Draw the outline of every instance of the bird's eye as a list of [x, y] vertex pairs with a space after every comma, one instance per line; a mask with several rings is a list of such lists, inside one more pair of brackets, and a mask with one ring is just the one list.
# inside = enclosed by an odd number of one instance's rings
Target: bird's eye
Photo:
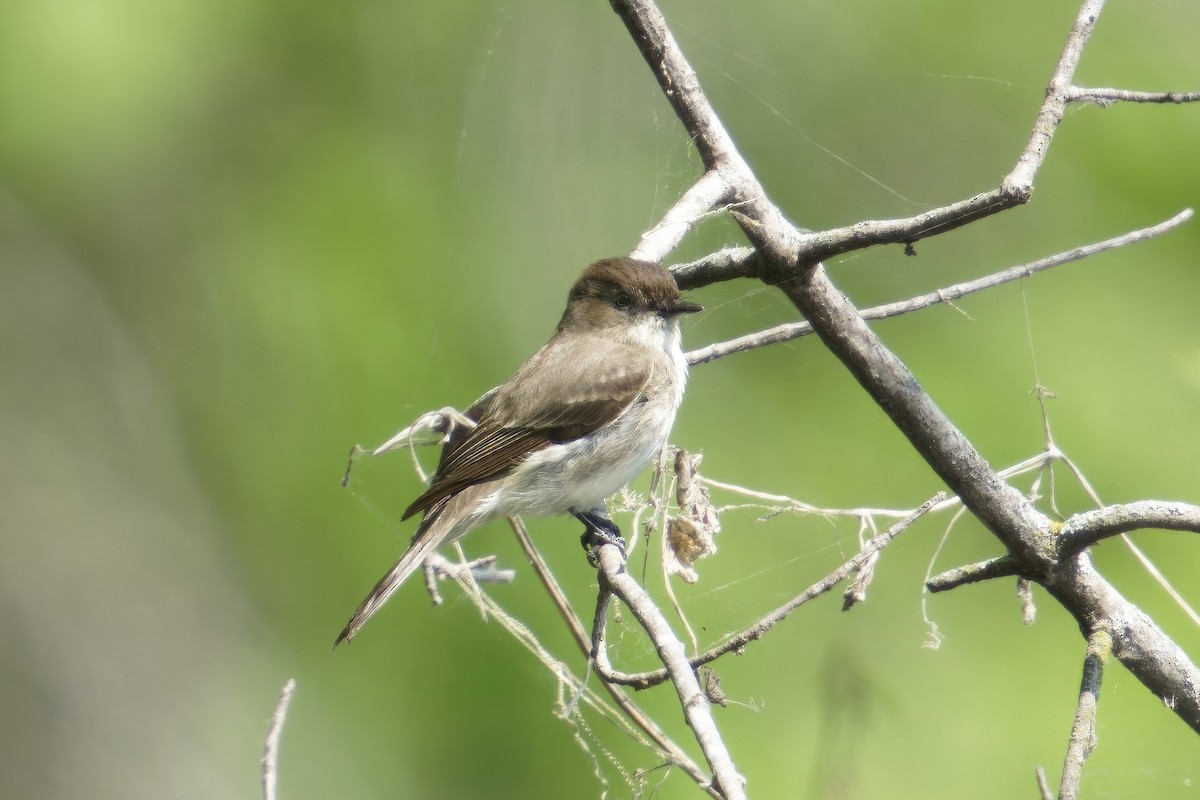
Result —
[[632, 297], [626, 292], [622, 291], [615, 294], [613, 301], [614, 305], [619, 309], [628, 309], [632, 304]]

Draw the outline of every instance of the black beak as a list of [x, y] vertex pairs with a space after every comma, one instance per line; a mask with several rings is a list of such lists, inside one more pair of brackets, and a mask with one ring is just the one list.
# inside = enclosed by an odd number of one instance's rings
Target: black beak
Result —
[[703, 311], [703, 306], [692, 302], [680, 299], [676, 301], [668, 311], [671, 316], [688, 313], [695, 313]]

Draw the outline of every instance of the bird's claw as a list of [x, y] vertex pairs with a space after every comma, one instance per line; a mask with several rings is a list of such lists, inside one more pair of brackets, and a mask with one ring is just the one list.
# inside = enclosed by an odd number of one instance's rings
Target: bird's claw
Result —
[[598, 549], [604, 545], [609, 544], [616, 546], [624, 559], [626, 543], [619, 528], [607, 514], [602, 514], [594, 511], [584, 512], [576, 512], [572, 510], [572, 514], [585, 525], [585, 530], [581, 537], [581, 543], [586, 552], [589, 563], [594, 567], [598, 567]]

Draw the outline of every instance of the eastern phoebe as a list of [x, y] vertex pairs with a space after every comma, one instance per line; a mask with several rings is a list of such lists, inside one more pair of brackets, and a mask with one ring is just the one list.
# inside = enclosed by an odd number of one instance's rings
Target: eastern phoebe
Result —
[[456, 429], [446, 444], [428, 489], [407, 508], [402, 519], [422, 511], [425, 515], [407, 550], [364, 600], [334, 643], [348, 642], [375, 611], [438, 548], [492, 520], [508, 516], [571, 513], [603, 540], [619, 539], [619, 532], [608, 516], [604, 501], [632, 480], [664, 446], [682, 398], [687, 368], [680, 342], [678, 315], [702, 311], [702, 306], [682, 300], [672, 274], [658, 264], [615, 257], [589, 265], [571, 289], [565, 311], [552, 338], [517, 370], [507, 382], [483, 396], [466, 414], [478, 424], [471, 430]]

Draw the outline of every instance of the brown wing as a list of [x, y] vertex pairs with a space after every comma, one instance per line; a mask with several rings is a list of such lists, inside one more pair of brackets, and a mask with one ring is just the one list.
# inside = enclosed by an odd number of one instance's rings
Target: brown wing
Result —
[[[458, 449], [473, 429], [465, 426], [455, 426], [445, 443], [439, 456], [438, 466], [434, 474], [441, 472], [443, 463]], [[463, 412], [465, 416], [477, 425], [483, 418], [488, 411], [494, 398], [500, 387], [495, 387], [487, 392], [470, 407], [467, 411]]]
[[[478, 425], [445, 451], [429, 488], [406, 509], [403, 518], [428, 509], [466, 487], [504, 475], [532, 453], [547, 446], [580, 438], [617, 419], [641, 394], [654, 368], [633, 348], [618, 346], [598, 354], [590, 353], [585, 364], [572, 364], [569, 372], [585, 376], [564, 394], [560, 381], [553, 380], [559, 368], [564, 368], [571, 354], [553, 349], [553, 342], [534, 356], [505, 384], [486, 397]], [[553, 384], [554, 391], [547, 392], [547, 383]]]

